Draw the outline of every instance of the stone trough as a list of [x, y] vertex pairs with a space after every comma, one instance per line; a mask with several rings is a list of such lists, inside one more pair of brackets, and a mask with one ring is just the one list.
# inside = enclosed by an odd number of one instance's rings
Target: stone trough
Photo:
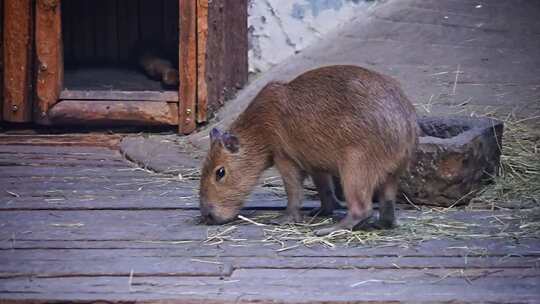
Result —
[[402, 178], [400, 186], [402, 192], [412, 201], [416, 204], [442, 206], [446, 207], [450, 206], [467, 204], [482, 186], [497, 174], [500, 162], [503, 127], [503, 122], [488, 118], [458, 117], [424, 117], [419, 119], [421, 133], [414, 163], [407, 174]]

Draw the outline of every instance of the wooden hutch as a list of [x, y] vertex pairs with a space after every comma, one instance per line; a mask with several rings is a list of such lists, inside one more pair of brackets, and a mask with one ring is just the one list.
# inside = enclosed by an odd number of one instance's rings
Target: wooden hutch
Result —
[[[0, 0], [0, 29], [3, 34], [0, 46], [0, 121], [33, 123], [43, 125], [99, 125], [104, 126], [121, 125], [178, 125], [179, 132], [187, 134], [195, 130], [198, 124], [203, 123], [247, 81], [247, 0]], [[172, 50], [178, 54], [179, 88], [164, 89], [159, 82], [149, 79], [135, 67], [131, 59], [134, 44], [148, 38], [175, 41]]]

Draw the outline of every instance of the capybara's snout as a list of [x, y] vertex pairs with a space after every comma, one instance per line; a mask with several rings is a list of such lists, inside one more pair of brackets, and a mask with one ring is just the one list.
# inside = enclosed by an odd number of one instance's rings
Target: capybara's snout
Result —
[[219, 214], [213, 206], [213, 204], [205, 203], [206, 204], [201, 204], [200, 209], [203, 222], [207, 224], [208, 225], [215, 225], [224, 224], [233, 220], [237, 217], [235, 216], [224, 216]]

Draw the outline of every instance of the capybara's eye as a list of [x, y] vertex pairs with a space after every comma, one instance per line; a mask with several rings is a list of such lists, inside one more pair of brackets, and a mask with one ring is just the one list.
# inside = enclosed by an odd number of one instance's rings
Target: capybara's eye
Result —
[[225, 169], [224, 167], [220, 167], [220, 168], [216, 170], [216, 181], [220, 181], [225, 175]]

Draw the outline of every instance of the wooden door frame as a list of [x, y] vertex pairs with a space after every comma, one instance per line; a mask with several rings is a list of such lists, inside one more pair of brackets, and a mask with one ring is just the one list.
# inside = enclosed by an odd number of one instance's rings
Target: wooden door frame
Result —
[[3, 22], [4, 18], [4, 0], [0, 0], [0, 122], [4, 121], [3, 120], [3, 112], [4, 96], [3, 91], [4, 83], [4, 68], [3, 47], [4, 43], [3, 36], [3, 30], [4, 26]]
[[3, 120], [10, 122], [32, 122], [32, 87], [33, 83], [32, 79], [33, 63], [33, 6], [31, 0], [4, 0], [3, 3], [3, 55], [4, 73], [3, 82], [3, 101], [2, 112]]
[[36, 63], [37, 67], [36, 90], [36, 98], [34, 115], [34, 119], [37, 123], [46, 124], [50, 124], [48, 112], [59, 100], [60, 93], [63, 88], [64, 60], [63, 55], [61, 4], [61, 0], [36, 0], [35, 29]]
[[196, 119], [195, 121], [197, 98], [197, 12], [197, 0], [179, 0], [179, 72], [180, 82], [179, 86], [178, 129], [179, 133], [186, 134], [193, 132], [196, 128]]
[[[130, 115], [129, 108], [137, 103], [128, 105], [116, 102], [108, 104], [104, 96], [97, 100], [95, 109], [87, 113], [76, 113], [77, 109], [90, 109], [92, 100], [64, 99], [63, 88], [64, 63], [62, 41], [61, 0], [1, 0], [4, 4], [4, 54], [3, 59], [5, 76], [3, 83], [3, 119], [12, 122], [35, 122], [43, 125], [83, 123], [88, 124], [120, 123], [146, 125], [178, 125], [178, 132], [185, 134], [193, 132], [199, 123], [204, 123], [219, 106], [247, 81], [247, 0], [179, 0], [179, 66], [180, 82], [177, 99], [166, 102], [153, 100], [151, 105], [142, 96], [133, 117], [124, 117]], [[35, 47], [35, 61], [33, 56]]]

